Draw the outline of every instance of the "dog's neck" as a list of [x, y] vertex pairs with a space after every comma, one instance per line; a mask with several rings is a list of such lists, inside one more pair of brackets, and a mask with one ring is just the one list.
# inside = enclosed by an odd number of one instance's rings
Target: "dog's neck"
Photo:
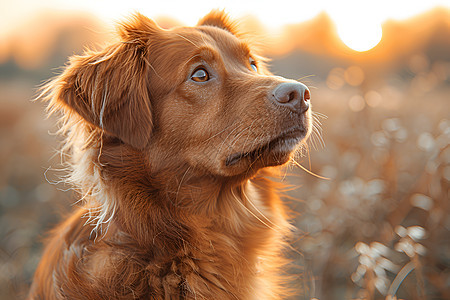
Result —
[[[77, 179], [87, 200], [92, 200], [89, 206], [94, 207], [92, 219], [93, 223], [97, 222], [98, 234], [102, 235], [99, 229], [103, 227], [103, 234], [108, 226], [112, 226], [130, 235], [135, 241], [143, 246], [156, 248], [158, 241], [162, 250], [172, 246], [174, 252], [180, 244], [194, 234], [190, 224], [202, 224], [205, 228], [211, 226], [211, 222], [218, 222], [232, 234], [237, 236], [242, 228], [238, 228], [235, 224], [242, 224], [237, 219], [252, 217], [252, 214], [259, 214], [253, 208], [256, 195], [255, 189], [249, 179], [233, 178], [225, 179], [199, 173], [187, 165], [179, 165], [177, 169], [158, 170], [154, 172], [142, 152], [118, 145], [105, 145], [101, 148], [94, 148], [80, 151], [76, 169], [83, 170], [84, 175], [90, 172], [91, 176]], [[196, 216], [199, 220], [186, 219], [185, 216]]]

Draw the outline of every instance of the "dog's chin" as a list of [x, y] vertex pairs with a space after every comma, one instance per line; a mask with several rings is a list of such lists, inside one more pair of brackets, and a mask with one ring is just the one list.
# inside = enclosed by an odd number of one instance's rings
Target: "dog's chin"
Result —
[[267, 142], [264, 142], [254, 148], [247, 151], [233, 153], [227, 156], [224, 162], [224, 167], [227, 173], [233, 175], [237, 175], [241, 173], [250, 174], [261, 168], [266, 167], [282, 165], [289, 161], [291, 156], [298, 148], [301, 143], [308, 135], [308, 130], [303, 128], [295, 128], [286, 131], [276, 136], [267, 139]]

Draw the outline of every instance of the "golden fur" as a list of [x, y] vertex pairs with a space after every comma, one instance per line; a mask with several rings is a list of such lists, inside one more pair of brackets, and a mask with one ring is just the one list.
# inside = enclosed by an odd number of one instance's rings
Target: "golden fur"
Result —
[[[100, 51], [86, 51], [85, 55], [72, 57], [64, 72], [44, 87], [43, 95], [48, 102], [50, 112], [62, 112], [62, 131], [67, 137], [63, 150], [69, 157], [70, 181], [81, 195], [84, 204], [53, 231], [34, 278], [28, 299], [279, 299], [287, 292], [279, 269], [286, 264], [282, 254], [285, 238], [290, 229], [277, 185], [267, 178], [274, 175], [267, 167], [282, 165], [289, 161], [298, 144], [307, 138], [311, 130], [309, 103], [309, 91], [293, 81], [271, 75], [260, 58], [222, 12], [213, 11], [193, 27], [180, 27], [168, 30], [161, 29], [151, 20], [138, 14], [121, 24], [119, 30], [120, 41]], [[279, 91], [285, 84], [294, 86], [293, 90]]]

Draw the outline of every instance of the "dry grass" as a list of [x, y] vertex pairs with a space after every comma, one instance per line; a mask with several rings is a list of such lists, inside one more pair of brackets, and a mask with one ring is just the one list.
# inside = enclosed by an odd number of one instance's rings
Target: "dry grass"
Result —
[[300, 265], [307, 270], [301, 284], [305, 289], [300, 299], [449, 299], [450, 225], [449, 213], [450, 147], [450, 127], [448, 97], [450, 91], [448, 78], [435, 84], [431, 90], [426, 86], [417, 86], [417, 77], [425, 75], [412, 73], [411, 78], [401, 78], [393, 84], [388, 79], [355, 87], [344, 86], [334, 91], [319, 83], [319, 89], [313, 92], [313, 101], [316, 109], [328, 116], [322, 123], [325, 148], [310, 152], [303, 160], [302, 164], [316, 173], [331, 179], [325, 180], [300, 172], [290, 180], [301, 187], [293, 195], [305, 201], [292, 204], [295, 210], [302, 213], [297, 219], [297, 226], [304, 232], [295, 247], [303, 254], [298, 259]]

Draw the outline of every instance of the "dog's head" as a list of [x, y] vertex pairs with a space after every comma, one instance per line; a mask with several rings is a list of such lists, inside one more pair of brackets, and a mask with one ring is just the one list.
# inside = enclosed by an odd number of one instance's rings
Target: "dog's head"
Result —
[[170, 166], [174, 169], [184, 165], [203, 173], [221, 176], [232, 176], [251, 173], [263, 167], [285, 164], [301, 142], [308, 137], [311, 130], [310, 93], [306, 86], [298, 82], [273, 75], [266, 69], [263, 60], [239, 34], [223, 12], [212, 12], [202, 19], [196, 27], [180, 27], [169, 30], [162, 29], [151, 20], [141, 15], [136, 15], [128, 21], [120, 25], [120, 41], [98, 52], [88, 52], [81, 56], [72, 57], [66, 70], [56, 79], [52, 106], [63, 107], [66, 113], [82, 117], [94, 130], [101, 131], [103, 138], [144, 153], [153, 169], [157, 171]]

